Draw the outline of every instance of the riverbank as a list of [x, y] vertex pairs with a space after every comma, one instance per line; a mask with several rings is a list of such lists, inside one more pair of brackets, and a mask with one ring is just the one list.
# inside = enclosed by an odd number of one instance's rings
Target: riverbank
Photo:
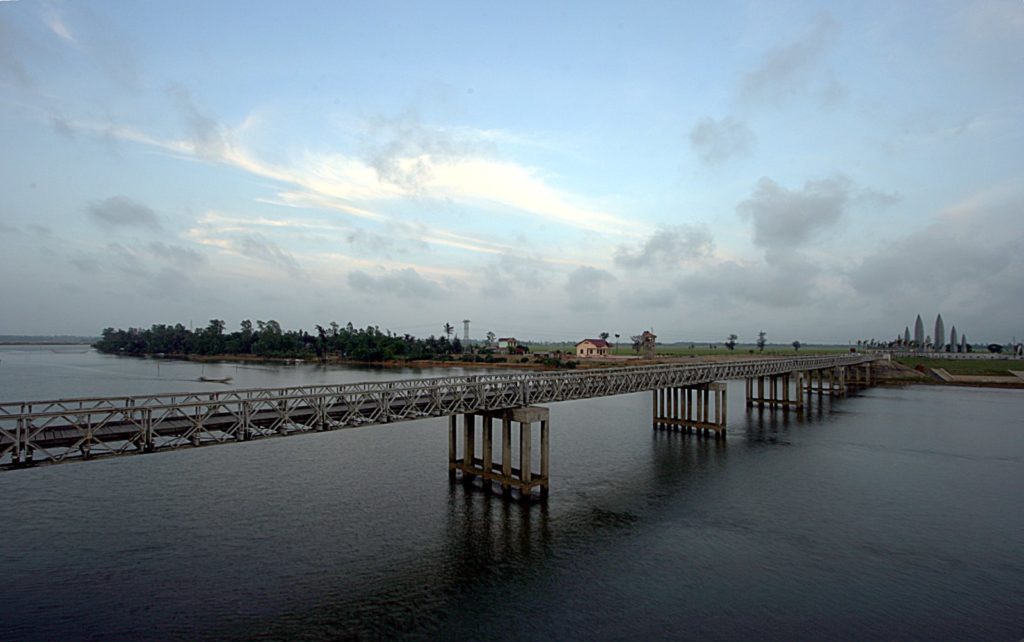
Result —
[[[542, 371], [577, 369], [581, 370], [665, 364], [678, 364], [715, 363], [762, 358], [777, 359], [776, 355], [727, 354], [722, 355], [661, 356], [649, 360], [634, 356], [616, 356], [598, 359], [576, 359], [564, 354], [558, 360], [546, 355], [491, 355], [489, 362], [485, 357], [477, 361], [457, 359], [440, 359], [360, 361], [331, 356], [321, 365], [368, 369], [432, 369], [473, 368]], [[873, 378], [877, 383], [885, 385], [945, 385], [999, 388], [1024, 389], [1024, 378], [1013, 373], [1024, 372], [1024, 362], [1006, 360], [1004, 376], [993, 371], [976, 375], [977, 365], [944, 363], [949, 370], [940, 372], [921, 364], [909, 364], [896, 360], [887, 361], [879, 360], [873, 364]], [[179, 360], [206, 364], [213, 363], [299, 365], [318, 365], [318, 360], [241, 354], [211, 355], [181, 354], [158, 354], [154, 355], [118, 355], [140, 359], [158, 359]], [[971, 368], [969, 373], [961, 372], [962, 368]]]

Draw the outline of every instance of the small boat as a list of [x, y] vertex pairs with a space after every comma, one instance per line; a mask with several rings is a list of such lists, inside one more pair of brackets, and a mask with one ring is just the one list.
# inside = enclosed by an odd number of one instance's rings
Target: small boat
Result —
[[200, 376], [198, 380], [202, 382], [215, 383], [227, 384], [232, 381], [232, 377], [215, 378]]

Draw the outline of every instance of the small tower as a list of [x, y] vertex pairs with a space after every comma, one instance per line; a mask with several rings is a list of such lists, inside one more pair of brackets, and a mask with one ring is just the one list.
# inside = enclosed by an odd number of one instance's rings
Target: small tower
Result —
[[470, 319], [464, 319], [463, 322], [464, 327], [463, 340], [463, 346], [467, 349], [470, 345], [470, 329], [469, 331], [470, 323]]

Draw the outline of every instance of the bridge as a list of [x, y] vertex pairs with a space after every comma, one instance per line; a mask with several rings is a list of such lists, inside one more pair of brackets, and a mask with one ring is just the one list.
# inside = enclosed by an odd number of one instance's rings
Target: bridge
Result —
[[[536, 488], [546, 497], [549, 486], [549, 409], [538, 404], [651, 391], [654, 428], [680, 430], [704, 436], [724, 437], [727, 428], [725, 380], [746, 379], [746, 405], [802, 411], [805, 395], [845, 395], [849, 386], [870, 385], [870, 364], [877, 356], [844, 354], [832, 356], [745, 359], [709, 363], [656, 365], [565, 371], [457, 376], [353, 384], [53, 400], [0, 403], [0, 468], [9, 469], [227, 443], [437, 417], [449, 417], [449, 474], [452, 479], [482, 479], [486, 486], [498, 485], [503, 492], [529, 497]], [[501, 422], [500, 444], [494, 441], [494, 421]], [[533, 450], [539, 446], [539, 469], [535, 470]], [[496, 444], [501, 454], [497, 461], [493, 455]], [[461, 439], [457, 422], [462, 415]]]

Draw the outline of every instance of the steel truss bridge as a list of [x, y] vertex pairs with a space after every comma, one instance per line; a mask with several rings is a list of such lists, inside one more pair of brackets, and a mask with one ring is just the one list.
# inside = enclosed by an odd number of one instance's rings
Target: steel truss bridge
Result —
[[352, 384], [202, 392], [0, 403], [0, 469], [193, 447], [437, 417], [491, 413], [547, 403], [710, 384], [722, 380], [766, 377], [868, 364], [877, 358], [856, 353], [831, 356], [748, 359], [713, 363], [673, 364], [565, 371], [458, 376]]

